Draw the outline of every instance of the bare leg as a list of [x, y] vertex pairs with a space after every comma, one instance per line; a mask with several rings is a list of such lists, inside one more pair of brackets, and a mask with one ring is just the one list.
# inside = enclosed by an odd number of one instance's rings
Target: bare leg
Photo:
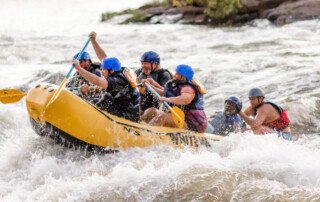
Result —
[[150, 108], [148, 109], [147, 109], [141, 117], [141, 120], [147, 123], [148, 123], [155, 117], [156, 117], [159, 112], [158, 111], [156, 108]]
[[176, 126], [173, 120], [171, 113], [169, 113], [161, 112], [160, 114], [150, 121], [150, 123], [151, 125], [160, 126], [172, 127], [175, 128]]

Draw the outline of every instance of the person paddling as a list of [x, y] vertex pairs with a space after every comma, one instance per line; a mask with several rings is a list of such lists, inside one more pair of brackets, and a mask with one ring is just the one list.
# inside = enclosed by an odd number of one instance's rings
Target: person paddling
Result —
[[[79, 59], [79, 63], [81, 67], [94, 74], [98, 76], [101, 76], [100, 63], [99, 64], [93, 63], [90, 55], [88, 52], [84, 52], [80, 55]], [[77, 71], [73, 76], [66, 84], [66, 88], [77, 88], [85, 84], [89, 86], [89, 82], [84, 79]], [[78, 56], [81, 53], [76, 53], [78, 54], [74, 55], [73, 60], [75, 60]]]
[[[147, 51], [142, 55], [140, 60], [141, 62], [141, 68], [136, 71], [137, 79], [138, 83], [142, 83], [142, 85], [139, 89], [141, 96], [141, 102], [140, 109], [142, 114], [147, 108], [154, 107], [159, 108], [158, 99], [153, 96], [151, 92], [147, 90], [144, 84], [147, 80], [151, 85], [159, 85], [163, 87], [172, 77], [171, 73], [167, 70], [160, 67], [160, 57], [156, 52], [152, 51]], [[108, 56], [96, 40], [97, 36], [96, 32], [92, 32], [88, 35], [92, 37], [91, 40], [93, 47], [98, 58], [101, 60]]]
[[130, 80], [133, 79], [128, 77], [123, 71], [120, 61], [114, 57], [110, 57], [102, 60], [101, 65], [103, 78], [96, 75], [87, 71], [80, 66], [79, 61], [75, 60], [74, 62], [76, 70], [88, 81], [95, 85], [105, 89], [106, 93], [102, 97], [101, 99], [96, 105], [103, 110], [107, 111], [112, 114], [134, 121], [139, 121], [139, 112], [140, 94], [137, 88], [131, 85]]
[[[262, 134], [274, 133], [278, 134], [278, 136], [288, 140], [292, 140], [292, 137], [290, 127], [290, 121], [286, 111], [278, 105], [272, 102], [268, 101], [264, 101], [265, 97], [263, 91], [259, 88], [252, 88], [249, 93], [250, 106], [246, 109], [244, 111], [240, 111], [239, 114], [244, 120], [248, 125], [250, 125], [252, 130], [254, 134]], [[249, 117], [253, 116], [254, 118]]]
[[[160, 86], [158, 86], [157, 90], [159, 94], [164, 96], [159, 98], [159, 101], [163, 101], [167, 102], [171, 105], [174, 105], [179, 107], [183, 110], [186, 115], [185, 117], [186, 127], [188, 129], [199, 132], [204, 132], [207, 127], [207, 119], [204, 110], [204, 105], [203, 94], [199, 91], [202, 91], [199, 86], [196, 85], [192, 82], [194, 74], [194, 70], [190, 66], [183, 64], [176, 66], [176, 72], [172, 80], [167, 83], [164, 88], [160, 88]], [[142, 120], [152, 125], [172, 127], [177, 127], [170, 112], [163, 112], [155, 108], [148, 108], [142, 117]]]

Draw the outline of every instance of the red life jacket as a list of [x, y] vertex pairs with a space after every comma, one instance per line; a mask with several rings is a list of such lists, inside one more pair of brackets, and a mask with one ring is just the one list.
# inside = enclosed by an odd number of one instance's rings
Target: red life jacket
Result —
[[278, 112], [280, 116], [277, 120], [268, 123], [264, 123], [263, 125], [278, 131], [281, 131], [288, 127], [290, 125], [290, 121], [287, 114], [286, 110], [285, 110], [276, 104], [268, 101], [263, 104], [271, 104]]

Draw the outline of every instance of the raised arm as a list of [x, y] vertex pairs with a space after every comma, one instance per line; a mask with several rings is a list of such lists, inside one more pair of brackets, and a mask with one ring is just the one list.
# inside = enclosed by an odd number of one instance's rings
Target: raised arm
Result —
[[98, 76], [94, 74], [89, 72], [83, 68], [81, 68], [78, 60], [74, 60], [75, 68], [83, 78], [84, 78], [91, 83], [98, 86], [106, 89], [108, 86], [108, 81], [103, 77], [98, 77]]
[[94, 32], [92, 32], [88, 35], [92, 37], [91, 40], [91, 42], [96, 54], [100, 61], [108, 56], [106, 54], [105, 52], [100, 46], [96, 40], [97, 34]]

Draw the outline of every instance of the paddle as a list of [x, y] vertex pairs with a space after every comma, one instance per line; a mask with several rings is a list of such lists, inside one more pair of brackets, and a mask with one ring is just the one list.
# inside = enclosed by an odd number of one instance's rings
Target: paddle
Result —
[[[180, 129], [183, 128], [184, 124], [185, 116], [184, 112], [179, 108], [175, 106], [173, 107], [170, 106], [167, 102], [163, 102], [166, 107], [171, 111], [172, 117], [174, 122]], [[153, 88], [150, 84], [146, 82], [146, 85], [149, 90], [157, 97], [160, 98], [160, 96]]]
[[0, 102], [4, 104], [7, 104], [17, 102], [23, 98], [23, 97], [27, 94], [19, 90], [15, 89], [3, 89], [1, 90], [0, 91]]
[[[56, 90], [54, 94], [46, 106], [44, 111], [46, 110], [47, 106], [48, 106], [55, 100], [56, 96], [57, 96], [64, 85], [66, 81], [67, 81], [71, 74], [75, 66], [74, 65], [73, 63], [69, 71], [61, 83], [58, 89], [59, 90]], [[87, 47], [90, 42], [90, 41], [92, 37], [93, 36], [90, 36], [85, 45], [77, 56], [76, 59], [77, 60], [79, 60], [81, 56]]]
[[[2, 89], [4, 90], [0, 90], [0, 102], [4, 103], [2, 104], [7, 104], [17, 102], [23, 97], [27, 94], [16, 89]], [[52, 103], [57, 95], [58, 95], [61, 89], [64, 85], [67, 80], [70, 76], [74, 67], [74, 65], [72, 65], [69, 71], [65, 77], [57, 90], [49, 101], [45, 108], [46, 109], [48, 105]], [[78, 55], [76, 59], [79, 60], [80, 57], [87, 47], [92, 37], [90, 36], [85, 45], [81, 51]]]

